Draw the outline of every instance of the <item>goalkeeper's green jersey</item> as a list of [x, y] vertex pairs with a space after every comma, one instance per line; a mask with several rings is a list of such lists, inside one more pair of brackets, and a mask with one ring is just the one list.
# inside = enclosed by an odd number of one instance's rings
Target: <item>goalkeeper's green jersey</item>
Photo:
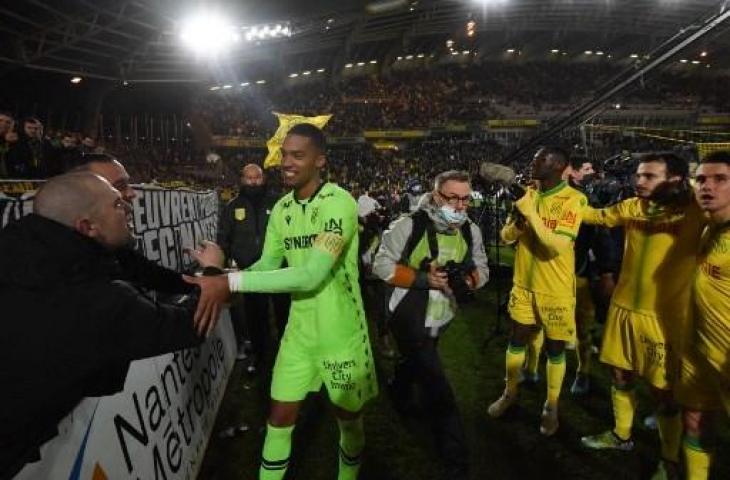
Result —
[[[348, 192], [333, 183], [323, 183], [309, 199], [297, 200], [292, 191], [276, 203], [270, 215], [261, 259], [242, 275], [241, 290], [255, 292], [291, 292], [292, 302], [286, 335], [296, 335], [298, 341], [317, 349], [319, 353], [341, 351], [344, 345], [355, 336], [367, 342], [367, 329], [358, 280], [358, 222], [356, 202]], [[279, 269], [283, 258], [287, 263], [289, 268]]]

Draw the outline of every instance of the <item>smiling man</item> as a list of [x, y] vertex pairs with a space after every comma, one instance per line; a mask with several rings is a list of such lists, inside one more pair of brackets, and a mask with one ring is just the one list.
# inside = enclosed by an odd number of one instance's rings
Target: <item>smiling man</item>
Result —
[[[189, 279], [203, 286], [212, 285], [219, 291], [216, 300], [227, 298], [231, 292], [291, 292], [292, 300], [289, 319], [274, 367], [271, 390], [272, 403], [263, 450], [260, 472], [260, 480], [282, 479], [288, 466], [292, 434], [301, 403], [309, 392], [319, 391], [323, 383], [333, 406], [340, 430], [339, 480], [356, 479], [365, 442], [361, 411], [366, 402], [377, 394], [377, 385], [368, 332], [358, 282], [358, 223], [356, 202], [348, 192], [334, 184], [321, 182], [321, 171], [325, 164], [326, 139], [322, 131], [310, 124], [299, 124], [290, 129], [282, 145], [282, 171], [284, 183], [293, 190], [276, 203], [269, 219], [261, 258], [245, 271], [217, 277]], [[215, 309], [204, 304], [199, 307], [199, 322], [215, 321]], [[285, 258], [289, 268], [279, 268]]]
[[680, 379], [676, 391], [677, 399], [684, 408], [684, 424], [685, 428], [684, 451], [688, 478], [694, 480], [708, 479], [715, 439], [715, 423], [723, 407], [730, 415], [730, 372], [728, 368], [730, 345], [730, 151], [713, 152], [702, 160], [696, 172], [695, 195], [702, 210], [710, 216], [710, 224], [703, 233], [694, 281], [694, 325], [688, 336], [688, 344], [684, 351]]
[[569, 164], [568, 153], [556, 147], [543, 147], [536, 152], [532, 165], [532, 177], [537, 183], [537, 188], [530, 187], [522, 198], [515, 203], [515, 210], [500, 233], [506, 243], [517, 243], [514, 273], [514, 285], [510, 294], [509, 311], [512, 322], [512, 333], [506, 353], [506, 385], [503, 394], [488, 407], [490, 417], [501, 417], [517, 400], [520, 373], [526, 357], [526, 345], [536, 334], [537, 328], [542, 328], [546, 339], [547, 361], [547, 396], [541, 416], [540, 432], [547, 436], [555, 434], [559, 427], [558, 404], [566, 369], [565, 356], [565, 341], [575, 341], [575, 257], [574, 244], [581, 222], [582, 210], [588, 204], [585, 195], [567, 184], [561, 177]]
[[603, 433], [582, 438], [582, 443], [589, 448], [630, 450], [634, 447], [631, 435], [636, 402], [634, 390], [637, 378], [642, 378], [648, 383], [658, 403], [657, 420], [661, 444], [661, 462], [653, 479], [667, 478], [677, 472], [680, 439], [682, 431], [679, 409], [673, 399], [672, 390], [677, 378], [682, 339], [685, 334], [689, 314], [691, 286], [698, 245], [704, 222], [702, 213], [692, 198], [688, 185], [688, 166], [686, 161], [671, 153], [652, 153], [641, 157], [635, 176], [637, 196], [603, 209], [586, 208], [584, 222], [610, 227], [623, 226], [625, 230], [625, 248], [619, 279], [612, 297], [605, 326], [600, 360], [612, 368], [613, 384], [611, 393], [615, 423], [614, 428]]

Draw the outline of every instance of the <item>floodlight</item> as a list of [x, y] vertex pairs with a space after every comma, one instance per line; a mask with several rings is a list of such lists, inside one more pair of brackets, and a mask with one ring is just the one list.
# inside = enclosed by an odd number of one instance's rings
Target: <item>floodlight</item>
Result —
[[77, 84], [81, 83], [82, 79], [80, 76], [75, 76], [71, 78], [70, 81], [73, 84]]
[[242, 87], [246, 87], [250, 85], [250, 83], [248, 82], [244, 82], [239, 85]]
[[414, 59], [412, 58], [415, 56], [411, 55], [408, 55], [405, 57], [407, 61], [408, 60]]
[[232, 85], [228, 84], [225, 85], [224, 84], [222, 88], [225, 89], [231, 89], [232, 87]]
[[630, 55], [630, 58], [635, 59], [639, 57], [639, 55], [635, 53], [634, 53]]
[[588, 55], [592, 55], [593, 53], [594, 52], [590, 50], [586, 50], [585, 52], [584, 50], [584, 54]]
[[232, 27], [223, 17], [212, 12], [200, 13], [188, 18], [183, 24], [180, 35], [182, 42], [190, 49], [200, 55], [216, 55], [233, 43], [235, 33]]
[[293, 73], [289, 75], [289, 78], [295, 78], [299, 76], [299, 74], [297, 73]]
[[695, 64], [700, 64], [701, 62], [697, 60], [694, 60], [690, 63]]
[[461, 52], [463, 53], [462, 54], [466, 55], [470, 53], [470, 51], [469, 50], [465, 50]]
[[680, 63], [688, 63], [688, 60], [686, 59], [682, 59], [681, 58]]
[[596, 54], [597, 55], [601, 56], [605, 54], [604, 53], [603, 51], [597, 51]]
[[559, 53], [559, 49], [552, 49], [551, 52], [552, 54], [556, 54]]
[[213, 86], [208, 89], [211, 91], [215, 91], [220, 90], [221, 87], [219, 86]]
[[353, 66], [353, 64], [351, 63], [349, 63], [345, 65], [345, 68], [352, 68]]
[[372, 60], [368, 63], [373, 64], [377, 64], [377, 60]]
[[706, 57], [708, 55], [707, 51], [703, 51], [700, 53], [700, 57]]
[[510, 48], [506, 50], [508, 54], [509, 53], [515, 53], [515, 49], [511, 48]]
[[259, 80], [255, 82], [258, 84], [264, 84], [267, 82], [264, 80]]
[[357, 65], [359, 67], [361, 67], [365, 65], [365, 63], [363, 62], [358, 62]]
[[301, 74], [304, 75], [310, 75], [311, 73], [311, 71], [305, 71]]
[[323, 68], [319, 68], [318, 70], [317, 68], [317, 73], [324, 73], [325, 71], [325, 69]]
[[425, 54], [421, 53], [417, 55], [417, 58], [424, 58], [425, 56]]

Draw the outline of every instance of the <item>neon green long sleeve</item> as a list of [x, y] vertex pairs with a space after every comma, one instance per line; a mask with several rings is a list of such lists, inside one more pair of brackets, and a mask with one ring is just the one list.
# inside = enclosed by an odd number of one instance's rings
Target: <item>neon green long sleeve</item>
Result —
[[317, 290], [331, 271], [336, 259], [332, 254], [318, 249], [312, 249], [306, 263], [300, 266], [266, 271], [246, 271], [240, 273], [241, 277], [239, 281], [239, 291], [246, 292], [281, 293], [286, 292], [309, 292]]

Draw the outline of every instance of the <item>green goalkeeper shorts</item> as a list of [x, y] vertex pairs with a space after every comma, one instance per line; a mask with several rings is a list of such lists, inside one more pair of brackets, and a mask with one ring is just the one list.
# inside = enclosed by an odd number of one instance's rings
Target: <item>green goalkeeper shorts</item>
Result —
[[271, 394], [273, 400], [287, 402], [302, 401], [309, 392], [319, 391], [324, 382], [331, 402], [342, 409], [353, 412], [361, 410], [365, 403], [377, 395], [378, 389], [371, 347], [366, 329], [344, 341], [339, 348], [325, 351], [304, 341], [302, 336], [289, 334], [297, 332], [287, 329], [280, 346], [273, 371]]

